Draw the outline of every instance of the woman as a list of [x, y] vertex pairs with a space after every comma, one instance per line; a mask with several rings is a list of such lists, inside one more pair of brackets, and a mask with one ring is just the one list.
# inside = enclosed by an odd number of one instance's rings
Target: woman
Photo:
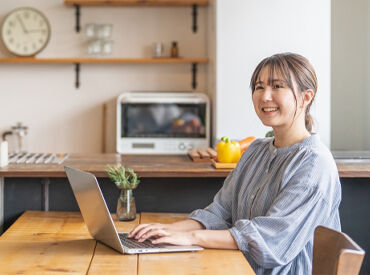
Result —
[[312, 120], [309, 111], [317, 90], [317, 78], [313, 68], [306, 58], [296, 54], [285, 53], [274, 55], [263, 60], [254, 71], [251, 81], [252, 98], [255, 110], [262, 123], [273, 128], [274, 137], [255, 140], [244, 153], [236, 168], [231, 172], [209, 206], [204, 209], [196, 210], [189, 215], [189, 219], [171, 224], [145, 224], [137, 226], [129, 235], [141, 241], [154, 237], [153, 243], [168, 243], [180, 245], [198, 245], [208, 248], [240, 249], [257, 274], [312, 274], [313, 231], [320, 224], [340, 231], [340, 222], [338, 209], [341, 198], [341, 188], [337, 168], [330, 151], [321, 143], [318, 136], [312, 133]]

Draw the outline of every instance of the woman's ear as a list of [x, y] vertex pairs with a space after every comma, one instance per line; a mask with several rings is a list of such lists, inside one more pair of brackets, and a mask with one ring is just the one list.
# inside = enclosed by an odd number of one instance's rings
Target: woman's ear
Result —
[[313, 99], [315, 95], [313, 91], [314, 90], [308, 89], [307, 90], [303, 92], [302, 105], [301, 107], [304, 107], [309, 105]]

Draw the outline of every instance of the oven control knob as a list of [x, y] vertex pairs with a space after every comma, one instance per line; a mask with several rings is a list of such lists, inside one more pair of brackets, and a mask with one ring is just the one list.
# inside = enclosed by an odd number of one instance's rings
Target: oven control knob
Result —
[[181, 150], [182, 151], [186, 149], [186, 147], [184, 143], [182, 141], [181, 144], [180, 142], [178, 146], [179, 150]]

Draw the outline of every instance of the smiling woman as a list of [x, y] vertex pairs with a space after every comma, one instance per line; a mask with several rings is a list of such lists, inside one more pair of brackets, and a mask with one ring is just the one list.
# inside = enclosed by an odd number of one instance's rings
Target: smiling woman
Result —
[[[251, 79], [251, 86], [253, 97], [253, 102], [256, 113], [264, 125], [273, 127], [276, 138], [275, 145], [282, 147], [294, 143], [294, 140], [302, 140], [310, 135], [312, 131], [313, 120], [309, 112], [311, 106], [315, 95], [317, 91], [317, 80], [315, 72], [311, 64], [303, 57], [295, 54], [284, 55], [279, 54], [269, 58], [264, 59], [257, 67]], [[283, 139], [289, 144], [280, 143]], [[280, 138], [282, 135], [286, 136]]]
[[312, 127], [309, 115], [309, 109], [317, 89], [316, 75], [308, 60], [298, 54], [286, 53], [272, 56], [265, 59], [257, 66], [251, 81], [252, 95], [255, 110], [262, 123], [272, 127], [274, 131], [274, 137], [255, 140], [247, 149], [234, 169], [227, 178], [211, 204], [204, 209], [199, 209], [192, 212], [187, 220], [167, 225], [157, 224], [140, 225], [129, 235], [143, 241], [152, 237], [156, 239], [153, 243], [194, 244], [209, 248], [240, 249], [257, 274], [312, 274], [313, 233], [318, 224], [340, 231], [340, 222], [338, 209], [341, 199], [341, 188], [337, 168], [331, 153], [320, 140], [318, 135], [311, 133]]

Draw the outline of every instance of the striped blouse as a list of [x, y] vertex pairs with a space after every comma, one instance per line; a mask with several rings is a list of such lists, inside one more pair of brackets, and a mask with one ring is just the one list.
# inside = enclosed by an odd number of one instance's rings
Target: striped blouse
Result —
[[313, 233], [316, 226], [320, 224], [340, 231], [340, 221], [338, 208], [341, 200], [341, 187], [336, 164], [330, 152], [321, 142], [317, 135], [313, 135], [300, 142], [285, 148], [276, 148], [273, 144], [273, 138], [256, 139], [245, 152], [236, 167], [227, 177], [222, 187], [215, 196], [213, 202], [205, 208], [193, 211], [188, 217], [202, 223], [207, 229], [216, 230], [228, 229], [248, 261], [257, 274], [312, 274]]

